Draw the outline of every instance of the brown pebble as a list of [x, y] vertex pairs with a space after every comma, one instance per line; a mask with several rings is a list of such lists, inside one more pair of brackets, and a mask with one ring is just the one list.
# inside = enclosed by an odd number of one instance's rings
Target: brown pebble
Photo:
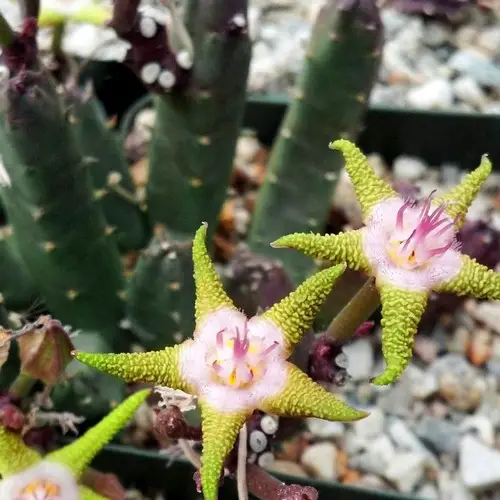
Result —
[[225, 201], [221, 210], [219, 218], [219, 225], [226, 234], [229, 235], [234, 231], [234, 217], [235, 199], [230, 199]]
[[472, 337], [467, 349], [467, 356], [472, 363], [477, 366], [482, 366], [489, 360], [492, 354], [492, 334], [487, 330], [483, 329], [479, 329], [472, 333]]
[[133, 165], [130, 168], [131, 175], [134, 183], [137, 187], [144, 187], [147, 185], [149, 174], [149, 165], [148, 158], [144, 157], [138, 161]]
[[390, 85], [406, 84], [411, 83], [408, 74], [404, 72], [396, 71], [392, 71], [387, 77], [387, 83]]
[[339, 479], [342, 479], [348, 471], [347, 465], [348, 463], [348, 455], [342, 450], [338, 450], [336, 457], [336, 465], [337, 475]]
[[285, 460], [276, 460], [268, 466], [265, 468], [269, 471], [277, 473], [285, 474], [302, 478], [307, 478], [309, 477], [305, 470], [298, 464], [294, 462]]
[[214, 235], [215, 251], [215, 257], [218, 261], [222, 261], [226, 262], [230, 260], [234, 254], [236, 250], [235, 246], [230, 240], [225, 237], [221, 235]]
[[289, 460], [295, 462], [299, 462], [301, 456], [303, 451], [307, 446], [309, 444], [307, 439], [302, 436], [297, 436], [293, 438], [283, 442], [281, 447], [281, 451], [276, 452], [276, 459]]
[[343, 485], [344, 484], [352, 484], [350, 485], [358, 484], [361, 479], [362, 476], [360, 472], [355, 470], [349, 470], [351, 469], [347, 470], [342, 480]]

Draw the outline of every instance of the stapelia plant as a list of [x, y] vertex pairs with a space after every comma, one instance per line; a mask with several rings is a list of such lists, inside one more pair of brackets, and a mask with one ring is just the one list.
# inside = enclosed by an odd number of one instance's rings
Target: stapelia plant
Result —
[[194, 274], [196, 290], [195, 316], [197, 325], [192, 339], [160, 351], [130, 354], [93, 354], [81, 352], [74, 353], [77, 359], [98, 369], [131, 382], [144, 381], [181, 390], [198, 396], [202, 416], [203, 448], [201, 479], [204, 496], [208, 500], [215, 500], [224, 459], [233, 447], [239, 430], [256, 408], [275, 414], [298, 417], [313, 416], [330, 420], [358, 420], [367, 414], [354, 409], [334, 397], [287, 360], [304, 333], [311, 325], [317, 312], [336, 280], [345, 269], [344, 265], [333, 266], [311, 277], [294, 292], [262, 314], [249, 319], [235, 307], [224, 290], [205, 246], [206, 224], [196, 232], [193, 245]]
[[4, 426], [0, 426], [0, 473], [3, 479], [0, 483], [0, 499], [5, 500], [103, 500], [106, 498], [79, 484], [79, 479], [94, 457], [100, 450], [125, 424], [150, 393], [150, 390], [143, 390], [132, 395], [100, 422], [88, 431], [80, 438], [70, 444], [47, 455], [42, 459], [38, 452], [28, 447], [24, 444], [20, 435], [9, 431]]
[[346, 262], [350, 268], [364, 272], [375, 277], [382, 305], [383, 352], [386, 363], [386, 370], [372, 381], [377, 385], [389, 384], [399, 377], [411, 359], [414, 336], [432, 290], [489, 299], [500, 299], [500, 275], [461, 253], [456, 238], [457, 231], [463, 224], [468, 209], [491, 170], [491, 164], [487, 157], [483, 156], [480, 166], [464, 178], [461, 184], [439, 198], [433, 198], [433, 193], [423, 202], [402, 199], [389, 184], [377, 177], [362, 152], [353, 144], [346, 140], [336, 140], [330, 147], [341, 151], [345, 158], [347, 171], [353, 184], [364, 215], [365, 228], [336, 235], [325, 235], [298, 233], [284, 236], [273, 243], [274, 247], [294, 248], [310, 256], [335, 262]]

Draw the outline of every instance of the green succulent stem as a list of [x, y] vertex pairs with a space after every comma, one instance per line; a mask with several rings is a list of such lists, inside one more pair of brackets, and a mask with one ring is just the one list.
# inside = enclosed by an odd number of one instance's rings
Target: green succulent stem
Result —
[[15, 40], [15, 34], [10, 25], [7, 21], [4, 16], [0, 14], [0, 46], [5, 47], [11, 45]]
[[54, 26], [53, 33], [53, 37], [51, 47], [52, 52], [54, 56], [59, 57], [64, 56], [64, 54], [62, 46], [63, 38], [66, 26], [66, 22], [62, 22]]
[[11, 385], [7, 393], [14, 399], [20, 400], [27, 396], [30, 392], [36, 382], [36, 380], [31, 377], [27, 374], [22, 371], [16, 378]]
[[[341, 156], [328, 150], [328, 143], [334, 138], [355, 137], [360, 130], [370, 91], [378, 73], [383, 36], [383, 29], [379, 13], [374, 0], [347, 2], [327, 0], [318, 14], [307, 49], [303, 70], [298, 79], [295, 92], [274, 142], [268, 162], [266, 178], [257, 198], [247, 243], [252, 251], [273, 258], [275, 253], [268, 245], [282, 235], [297, 232], [321, 232], [326, 224], [335, 187], [344, 162]], [[303, 255], [286, 251], [279, 256], [292, 281], [297, 285], [314, 270], [315, 262]]]
[[20, 256], [49, 310], [62, 321], [76, 328], [99, 332], [118, 348], [128, 345], [118, 325], [123, 316], [124, 306], [122, 298], [125, 281], [122, 275], [120, 256], [113, 234], [113, 228], [108, 225], [101, 207], [93, 195], [91, 177], [88, 167], [92, 159], [83, 155], [64, 110], [63, 103], [53, 80], [44, 70], [31, 72], [25, 83], [25, 91], [12, 90], [8, 94], [7, 111], [1, 115], [0, 142], [4, 166], [10, 180], [0, 186], [0, 193]]
[[215, 230], [219, 213], [226, 196], [233, 165], [233, 159], [246, 101], [246, 85], [251, 53], [251, 42], [245, 25], [238, 32], [232, 24], [234, 17], [241, 18], [246, 22], [247, 0], [191, 2], [187, 10], [189, 17], [186, 22], [194, 44], [194, 63], [186, 82], [173, 91], [155, 96], [156, 118], [149, 154], [149, 181], [147, 187], [147, 205], [151, 225], [162, 224], [168, 229], [171, 237], [181, 241], [190, 240], [202, 222], [207, 221], [210, 232]]
[[375, 285], [375, 278], [369, 278], [354, 296], [331, 322], [326, 331], [327, 335], [339, 341], [345, 341], [352, 337], [361, 324], [369, 318], [376, 310], [380, 305], [380, 297]]

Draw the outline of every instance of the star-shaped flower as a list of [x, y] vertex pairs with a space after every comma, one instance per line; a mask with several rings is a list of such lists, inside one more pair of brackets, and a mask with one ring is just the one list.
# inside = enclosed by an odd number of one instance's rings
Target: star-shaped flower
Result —
[[49, 454], [42, 458], [38, 452], [26, 446], [19, 434], [15, 434], [0, 425], [0, 474], [3, 478], [0, 482], [0, 499], [5, 500], [107, 500], [87, 487], [78, 484], [80, 477], [95, 456], [126, 423], [150, 393], [150, 390], [142, 390], [132, 395], [115, 409], [99, 423], [89, 430], [81, 437], [70, 444]]
[[203, 447], [201, 478], [205, 500], [216, 500], [219, 481], [225, 457], [233, 447], [240, 428], [256, 408], [277, 415], [301, 417], [311, 416], [332, 420], [355, 421], [367, 415], [346, 405], [313, 381], [287, 359], [312, 323], [314, 318], [337, 278], [344, 272], [345, 265], [334, 266], [311, 277], [294, 292], [261, 315], [249, 319], [235, 307], [225, 292], [205, 247], [206, 225], [196, 232], [193, 244], [194, 275], [196, 288], [195, 318], [196, 328], [193, 338], [164, 350], [145, 353], [105, 354], [76, 353], [77, 359], [107, 373], [118, 376], [129, 382], [148, 382], [184, 391], [198, 397], [202, 417]]
[[271, 244], [278, 248], [293, 248], [315, 258], [328, 260], [335, 263], [346, 262], [348, 267], [375, 277], [382, 305], [383, 352], [386, 363], [386, 370], [372, 381], [377, 385], [386, 385], [398, 378], [404, 370], [412, 357], [413, 339], [431, 291], [468, 295], [478, 298], [500, 299], [500, 275], [460, 252], [456, 234], [463, 223], [468, 209], [492, 169], [487, 156], [483, 156], [480, 166], [465, 177], [459, 185], [443, 196], [433, 199], [433, 193], [423, 202], [402, 199], [391, 186], [377, 176], [360, 150], [347, 140], [336, 140], [330, 147], [341, 151], [345, 157], [346, 167], [362, 209], [365, 227], [335, 235], [326, 235], [297, 233], [284, 236]]

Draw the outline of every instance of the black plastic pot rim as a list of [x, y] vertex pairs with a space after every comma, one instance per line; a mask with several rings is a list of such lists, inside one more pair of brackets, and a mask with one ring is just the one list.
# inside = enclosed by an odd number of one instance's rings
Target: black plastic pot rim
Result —
[[[191, 477], [195, 470], [189, 462], [183, 457], [176, 457], [156, 451], [140, 449], [127, 445], [113, 444], [105, 447], [92, 465], [105, 472], [111, 472], [116, 474], [120, 477], [121, 466], [128, 462], [137, 460], [137, 465], [134, 469], [134, 473], [141, 473], [141, 461], [144, 466], [143, 474], [154, 476], [154, 487], [163, 485], [167, 486], [173, 476], [167, 472], [177, 467], [182, 469], [182, 473], [174, 472], [174, 478], [185, 478]], [[318, 490], [320, 500], [325, 500], [335, 498], [335, 500], [419, 500], [412, 496], [407, 496], [383, 490], [374, 490], [311, 478], [302, 478], [283, 474], [273, 473], [278, 479], [288, 484], [310, 485]], [[221, 491], [220, 500], [228, 500], [232, 497], [231, 492], [234, 488], [234, 482], [225, 480]], [[160, 476], [154, 472], [159, 467], [165, 468], [165, 473]], [[195, 484], [192, 480], [186, 487], [195, 490]], [[129, 474], [125, 478], [130, 479]], [[146, 483], [152, 482], [146, 479]]]

